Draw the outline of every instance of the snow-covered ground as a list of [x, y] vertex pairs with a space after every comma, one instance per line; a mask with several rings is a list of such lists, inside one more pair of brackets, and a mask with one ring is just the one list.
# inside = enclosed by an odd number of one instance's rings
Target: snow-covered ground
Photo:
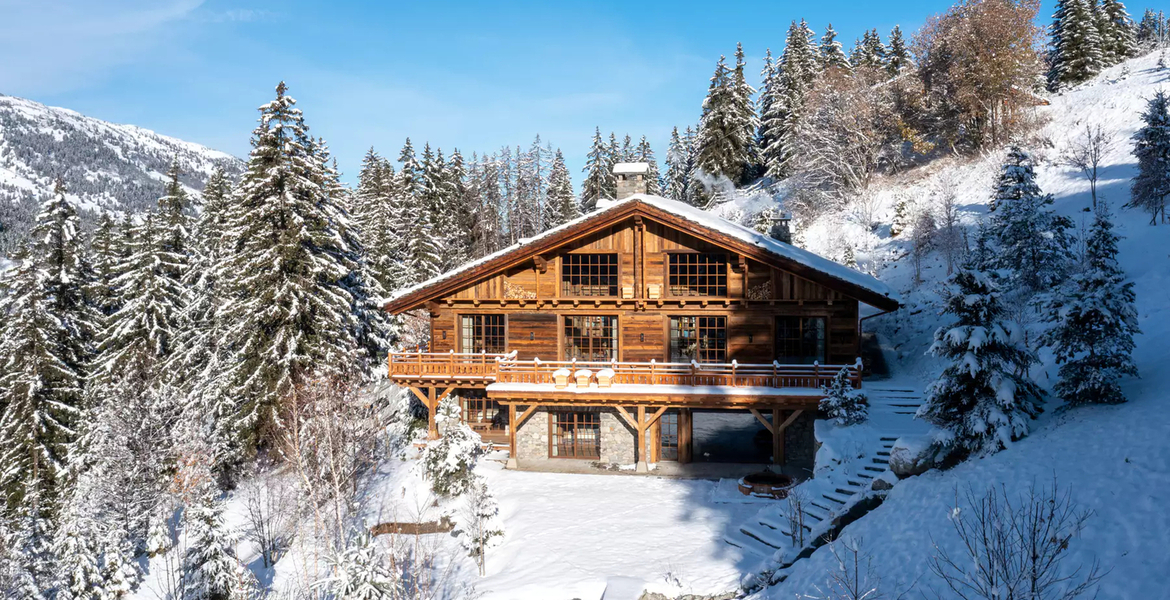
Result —
[[[1088, 124], [1114, 134], [1114, 145], [1106, 155], [1097, 194], [1112, 204], [1121, 241], [1119, 259], [1135, 286], [1142, 335], [1136, 338], [1135, 359], [1143, 378], [1124, 383], [1130, 402], [1122, 406], [1084, 408], [1058, 413], [1051, 409], [1036, 423], [1032, 435], [997, 455], [966, 463], [946, 472], [935, 471], [899, 483], [882, 506], [846, 529], [842, 537], [861, 541], [890, 595], [916, 582], [919, 591], [941, 586], [927, 566], [935, 543], [954, 552], [959, 542], [949, 519], [957, 497], [969, 486], [981, 492], [991, 485], [1001, 486], [1013, 497], [1034, 484], [1050, 484], [1053, 478], [1071, 490], [1074, 501], [1094, 512], [1082, 534], [1070, 543], [1068, 566], [1098, 562], [1109, 572], [1101, 583], [1100, 598], [1167, 598], [1160, 575], [1170, 571], [1170, 552], [1166, 552], [1165, 535], [1170, 529], [1170, 448], [1165, 427], [1170, 420], [1170, 395], [1161, 377], [1170, 356], [1170, 230], [1148, 225], [1149, 215], [1120, 207], [1128, 200], [1129, 182], [1136, 170], [1130, 137], [1136, 129], [1147, 97], [1170, 82], [1170, 70], [1158, 71], [1156, 53], [1112, 68], [1094, 80], [1056, 97], [1040, 114], [1049, 120], [1039, 135], [1037, 175], [1041, 189], [1054, 195], [1056, 210], [1081, 223], [1081, 210], [1090, 204], [1088, 184], [1077, 171], [1061, 164], [1060, 155]], [[902, 261], [882, 267], [879, 277], [901, 292], [908, 306], [901, 315], [874, 319], [887, 344], [895, 373], [927, 382], [942, 366], [923, 354], [939, 321], [934, 297], [946, 268], [936, 261], [923, 271], [926, 282], [915, 290], [910, 284], [910, 266]], [[984, 212], [1002, 152], [974, 160], [937, 163], [889, 183], [881, 192], [887, 224], [896, 196], [925, 203], [945, 180], [960, 191], [960, 204], [969, 223]], [[802, 597], [823, 588], [836, 561], [825, 547], [794, 565], [787, 580], [752, 597], [757, 600]], [[896, 243], [853, 230], [848, 241], [871, 248], [875, 254], [897, 252]], [[1049, 362], [1035, 373], [1048, 388], [1055, 370]], [[826, 235], [818, 239], [826, 247], [842, 241]]]

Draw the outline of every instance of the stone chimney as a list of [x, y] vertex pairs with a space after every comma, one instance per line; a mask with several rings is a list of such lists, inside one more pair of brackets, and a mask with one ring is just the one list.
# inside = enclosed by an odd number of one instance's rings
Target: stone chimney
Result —
[[649, 174], [649, 164], [642, 162], [634, 163], [616, 163], [613, 170], [616, 180], [616, 200], [621, 200], [636, 194], [647, 194], [648, 184], [646, 179]]

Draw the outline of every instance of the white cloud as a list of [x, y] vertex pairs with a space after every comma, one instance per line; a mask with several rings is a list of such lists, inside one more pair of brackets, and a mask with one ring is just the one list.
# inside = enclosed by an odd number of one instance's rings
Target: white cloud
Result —
[[0, 92], [33, 96], [76, 89], [105, 76], [112, 68], [151, 54], [167, 39], [166, 30], [184, 19], [202, 4], [204, 0], [117, 0], [99, 3], [88, 0], [45, 1], [41, 0], [0, 0], [0, 57]]

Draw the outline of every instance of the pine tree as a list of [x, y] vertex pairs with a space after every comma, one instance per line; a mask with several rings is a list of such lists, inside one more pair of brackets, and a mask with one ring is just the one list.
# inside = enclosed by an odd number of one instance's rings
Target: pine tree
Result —
[[945, 448], [964, 454], [987, 455], [1005, 448], [1028, 433], [1030, 420], [1041, 412], [1042, 391], [1024, 374], [1035, 360], [1025, 346], [1021, 327], [1004, 317], [999, 291], [991, 278], [967, 265], [950, 278], [943, 313], [954, 317], [954, 324], [937, 329], [929, 353], [948, 362], [941, 375], [928, 389], [926, 399], [916, 415], [939, 429], [935, 441]]
[[820, 71], [826, 71], [832, 68], [836, 68], [849, 71], [851, 66], [840, 42], [836, 40], [837, 34], [830, 23], [826, 29], [819, 46], [820, 62]]
[[1136, 35], [1136, 43], [1140, 49], [1147, 51], [1151, 50], [1157, 46], [1159, 41], [1159, 26], [1158, 15], [1151, 9], [1146, 9], [1141, 20], [1137, 26]]
[[27, 483], [27, 493], [21, 504], [16, 507], [10, 538], [2, 541], [11, 552], [13, 564], [9, 565], [12, 588], [4, 591], [12, 598], [23, 600], [52, 600], [58, 583], [55, 577], [56, 569], [56, 558], [50, 544], [52, 524], [45, 516], [44, 502], [35, 479], [30, 479]]
[[233, 552], [234, 541], [230, 536], [222, 516], [222, 509], [211, 496], [204, 496], [185, 509], [184, 520], [187, 538], [186, 551], [182, 559], [182, 600], [246, 600], [251, 598], [250, 591], [255, 587], [247, 570]]
[[613, 175], [609, 150], [602, 140], [599, 128], [595, 128], [595, 132], [590, 150], [587, 155], [585, 167], [581, 170], [585, 175], [582, 188], [580, 205], [585, 213], [592, 212], [596, 207], [598, 200], [611, 197], [607, 192], [612, 188], [617, 186]]
[[710, 84], [707, 97], [704, 101], [697, 137], [696, 167], [708, 176], [714, 177], [723, 176], [734, 182], [740, 179], [746, 159], [746, 142], [743, 138], [742, 121], [736, 111], [737, 98], [732, 79], [732, 74], [725, 64], [725, 57], [720, 57]]
[[865, 422], [868, 418], [868, 401], [864, 392], [854, 388], [849, 369], [843, 367], [837, 374], [830, 385], [821, 387], [824, 395], [819, 404], [819, 410], [827, 418], [842, 426], [854, 425]]
[[895, 25], [890, 34], [888, 45], [885, 50], [887, 62], [886, 67], [891, 76], [897, 76], [905, 69], [910, 67], [912, 63], [911, 55], [899, 26]]
[[1102, 43], [1091, 3], [1095, 6], [1095, 0], [1058, 0], [1054, 14], [1051, 29], [1051, 54], [1048, 80], [1050, 89], [1057, 90], [1086, 81], [1099, 72], [1104, 65], [1102, 54]]
[[[97, 313], [99, 321], [113, 314], [121, 306], [115, 281], [118, 275], [118, 269], [123, 252], [123, 244], [117, 223], [108, 213], [103, 213], [99, 218], [90, 240], [90, 260], [92, 267], [93, 277], [85, 294], [89, 302]], [[104, 323], [94, 323], [99, 329]]]
[[1138, 173], [1134, 178], [1131, 189], [1131, 201], [1126, 205], [1148, 211], [1151, 215], [1151, 224], [1157, 224], [1159, 213], [1166, 222], [1165, 209], [1167, 197], [1170, 196], [1170, 96], [1163, 90], [1158, 90], [1148, 102], [1146, 110], [1141, 116], [1143, 125], [1134, 135], [1134, 153], [1138, 163]]
[[91, 271], [82, 254], [78, 234], [78, 217], [60, 182], [54, 194], [45, 201], [30, 234], [31, 245], [14, 256], [14, 264], [0, 285], [7, 293], [0, 295], [0, 313], [6, 316], [0, 328], [0, 492], [6, 494], [11, 507], [20, 503], [30, 484], [40, 490], [47, 502], [54, 502], [70, 444], [75, 440], [84, 399], [85, 368], [90, 356], [96, 316], [84, 297]]
[[[742, 160], [741, 174], [737, 183], [746, 184], [758, 176], [759, 149], [756, 144], [756, 133], [760, 126], [753, 99], [756, 93], [755, 89], [747, 83], [745, 57], [741, 43], [737, 43], [735, 56], [736, 62], [731, 75], [732, 95], [732, 113], [738, 122], [743, 146], [741, 150]], [[657, 177], [657, 168], [656, 163], [653, 167], [655, 177]]]
[[642, 136], [635, 150], [634, 162], [640, 162], [648, 164], [649, 167], [646, 175], [647, 193], [651, 195], [661, 195], [660, 178], [660, 174], [658, 164], [653, 151], [648, 142], [645, 136]]
[[242, 416], [250, 426], [252, 444], [277, 423], [276, 412], [281, 401], [293, 394], [298, 385], [313, 378], [348, 376], [365, 368], [371, 358], [364, 355], [371, 342], [362, 338], [373, 324], [363, 321], [371, 285], [364, 280], [360, 245], [336, 194], [336, 173], [327, 169], [327, 153], [308, 134], [303, 117], [282, 81], [277, 87], [275, 100], [260, 107], [260, 125], [253, 131], [251, 159], [237, 189], [229, 221], [229, 236], [236, 250], [229, 263], [232, 277], [223, 283], [230, 297], [222, 309], [227, 345], [232, 349], [233, 385], [231, 392], [242, 405]]
[[1044, 343], [1053, 346], [1057, 361], [1062, 364], [1054, 391], [1071, 406], [1093, 403], [1118, 404], [1126, 400], [1117, 381], [1124, 375], [1137, 376], [1137, 369], [1132, 359], [1135, 335], [1139, 333], [1132, 282], [1126, 281], [1125, 274], [1116, 259], [1118, 236], [1112, 231], [1113, 227], [1107, 205], [1102, 202], [1098, 207], [1086, 244], [1087, 269], [1072, 278], [1070, 291], [1065, 295], [1056, 295], [1047, 306], [1047, 317], [1054, 325], [1046, 334]]
[[1135, 26], [1124, 5], [1120, 0], [1101, 0], [1100, 9], [1102, 20], [1105, 26], [1101, 32], [1101, 38], [1103, 53], [1108, 64], [1116, 64], [1136, 55], [1137, 46]]
[[686, 202], [688, 181], [687, 176], [687, 165], [689, 152], [684, 147], [676, 125], [672, 130], [666, 158], [665, 189], [666, 197], [679, 201]]
[[333, 568], [333, 576], [326, 580], [333, 598], [337, 600], [392, 600], [403, 596], [402, 582], [395, 571], [385, 566], [386, 560], [382, 557], [377, 545], [369, 533], [363, 531], [346, 549], [331, 560]]
[[799, 24], [794, 21], [790, 26], [786, 40], [786, 46], [780, 60], [779, 101], [775, 103], [773, 113], [767, 117], [770, 126], [778, 131], [778, 137], [772, 148], [766, 151], [766, 172], [771, 178], [778, 179], [789, 174], [795, 141], [796, 130], [801, 118], [805, 98], [819, 73], [818, 51], [813, 43], [813, 33], [803, 20]]
[[561, 151], [557, 149], [550, 171], [547, 198], [545, 206], [545, 224], [549, 229], [580, 217], [580, 210], [573, 192], [569, 174]]
[[999, 267], [1011, 271], [1013, 280], [1031, 291], [1050, 289], [1063, 280], [1071, 260], [1071, 241], [1067, 233], [1073, 224], [1066, 218], [1055, 215], [1051, 207], [1053, 200], [1051, 195], [1043, 194], [1037, 185], [1030, 155], [1017, 146], [1011, 149], [1001, 171], [993, 203], [995, 212], [992, 218], [997, 237], [999, 252]]
[[58, 561], [59, 576], [59, 590], [56, 596], [56, 600], [104, 600], [106, 596], [104, 585], [104, 578], [100, 568], [100, 553], [95, 536], [99, 533], [98, 524], [74, 511], [66, 511], [62, 518], [62, 523], [57, 532], [53, 551]]
[[[765, 65], [761, 75], [763, 82], [758, 102], [759, 106], [759, 128], [757, 132], [757, 146], [759, 150], [759, 157], [765, 176], [777, 178], [781, 175], [781, 165], [784, 155], [782, 145], [782, 140], [787, 113], [787, 107], [784, 102], [782, 73], [783, 65], [773, 63], [769, 49], [765, 59]], [[678, 168], [677, 173], [683, 173], [686, 156], [681, 142], [677, 151]], [[686, 193], [686, 180], [676, 184], [680, 194], [680, 200]], [[676, 139], [672, 136], [672, 148]]]

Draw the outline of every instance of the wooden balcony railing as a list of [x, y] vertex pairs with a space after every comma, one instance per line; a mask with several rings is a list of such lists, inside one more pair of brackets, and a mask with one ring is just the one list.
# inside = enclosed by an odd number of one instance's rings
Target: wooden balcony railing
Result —
[[389, 373], [391, 379], [402, 381], [458, 381], [481, 380], [486, 382], [557, 385], [557, 371], [564, 377], [567, 370], [569, 382], [575, 381], [577, 372], [590, 371], [589, 382], [613, 385], [710, 386], [743, 387], [801, 388], [818, 389], [829, 384], [842, 369], [847, 369], [854, 389], [861, 386], [861, 362], [850, 365], [788, 364], [692, 363], [547, 361], [538, 360], [515, 360], [515, 354], [466, 354], [454, 353], [396, 352], [390, 354]]

